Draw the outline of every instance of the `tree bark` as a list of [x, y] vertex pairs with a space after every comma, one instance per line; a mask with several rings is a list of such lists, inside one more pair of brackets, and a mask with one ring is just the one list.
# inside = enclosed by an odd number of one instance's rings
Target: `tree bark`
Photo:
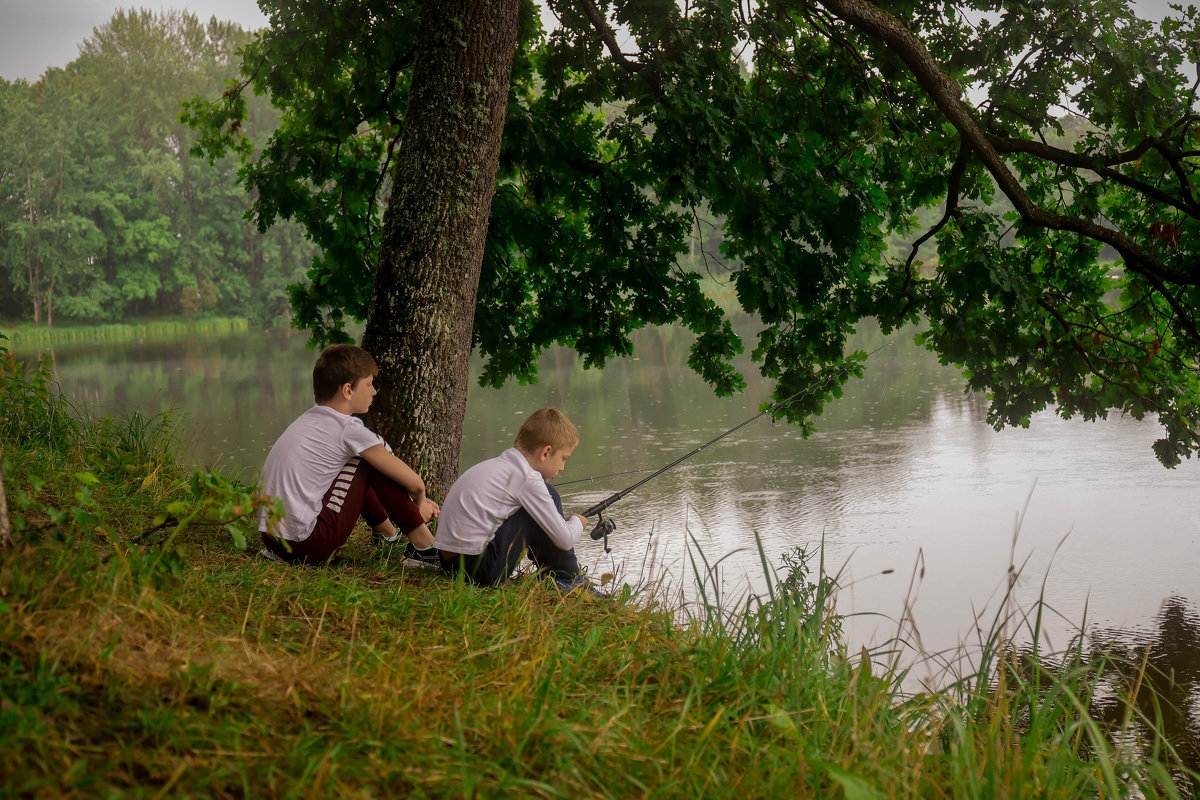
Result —
[[379, 362], [378, 390], [369, 422], [424, 479], [430, 495], [440, 499], [456, 477], [467, 396], [475, 303], [496, 176], [517, 35], [520, 0], [427, 0], [422, 7], [409, 105], [405, 116], [390, 201], [385, 212], [379, 258], [363, 345]]
[[12, 544], [12, 538], [11, 527], [8, 514], [5, 491], [3, 471], [3, 457], [2, 448], [0, 448], [0, 548], [8, 546]]

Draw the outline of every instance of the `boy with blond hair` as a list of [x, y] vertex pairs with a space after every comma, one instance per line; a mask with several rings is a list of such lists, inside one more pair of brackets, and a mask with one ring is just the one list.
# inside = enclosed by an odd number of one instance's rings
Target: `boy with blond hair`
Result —
[[283, 433], [271, 448], [263, 470], [263, 493], [282, 500], [286, 516], [270, 530], [265, 513], [260, 516], [260, 530], [264, 544], [263, 557], [290, 562], [322, 563], [346, 542], [360, 514], [386, 541], [396, 541], [403, 532], [415, 548], [429, 550], [433, 537], [426, 523], [438, 516], [439, 506], [425, 496], [425, 484], [419, 475], [393, 453], [381, 436], [367, 429], [356, 415], [367, 412], [376, 393], [373, 381], [379, 369], [371, 354], [353, 345], [337, 344], [327, 347], [318, 357], [313, 373], [315, 405], [299, 416]]
[[527, 551], [534, 564], [565, 589], [586, 585], [573, 548], [588, 522], [581, 514], [564, 515], [559, 493], [547, 482], [559, 474], [580, 440], [577, 429], [561, 411], [547, 407], [531, 414], [520, 427], [514, 445], [497, 457], [473, 465], [452, 485], [442, 505], [434, 546], [440, 551], [443, 569], [452, 574], [461, 573], [476, 585], [493, 586], [506, 581]]

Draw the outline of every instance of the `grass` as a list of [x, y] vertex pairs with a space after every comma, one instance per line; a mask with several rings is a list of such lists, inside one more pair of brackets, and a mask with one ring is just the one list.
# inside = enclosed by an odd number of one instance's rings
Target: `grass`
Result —
[[[1152, 730], [1115, 737], [1087, 713], [1099, 687], [1098, 665], [1077, 649], [1073, 662], [1016, 656], [1001, 638], [994, 639], [983, 669], [946, 691], [904, 695], [898, 673], [865, 653], [850, 656], [842, 640], [835, 585], [813, 553], [796, 552], [778, 567], [768, 595], [735, 608], [721, 608], [711, 584], [699, 589], [709, 600], [691, 615], [638, 594], [606, 600], [562, 595], [535, 579], [523, 579], [501, 590], [477, 590], [430, 570], [409, 568], [355, 536], [332, 567], [294, 568], [257, 559], [237, 547], [255, 491], [211, 476], [189, 476], [169, 458], [170, 423], [77, 422], [71, 433], [52, 440], [8, 424], [1, 429], [16, 541], [0, 557], [0, 796], [429, 797], [829, 797], [833, 798], [1174, 797], [1188, 784], [1169, 747]], [[72, 412], [47, 394], [21, 425], [56, 431]], [[7, 374], [6, 398], [38, 391], [38, 381]], [[697, 574], [716, 575], [696, 552]]]
[[32, 344], [54, 344], [184, 336], [202, 333], [248, 330], [250, 325], [247, 320], [239, 318], [211, 318], [192, 320], [173, 319], [124, 324], [37, 326], [22, 325], [0, 328], [0, 334], [16, 346]]

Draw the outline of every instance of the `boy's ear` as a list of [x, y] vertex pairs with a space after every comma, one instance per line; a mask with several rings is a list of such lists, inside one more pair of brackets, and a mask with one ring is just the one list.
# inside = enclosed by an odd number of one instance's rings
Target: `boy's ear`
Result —
[[543, 461], [547, 459], [553, 451], [553, 447], [549, 445], [544, 445], [535, 452], [540, 461]]

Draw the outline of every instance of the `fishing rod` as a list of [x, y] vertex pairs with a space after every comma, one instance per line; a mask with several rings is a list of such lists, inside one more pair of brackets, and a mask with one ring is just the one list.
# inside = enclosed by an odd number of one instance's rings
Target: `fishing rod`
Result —
[[[616, 530], [615, 520], [604, 518], [604, 511], [643, 485], [689, 459], [708, 447], [718, 442], [760, 418], [829, 382], [836, 375], [847, 371], [849, 367], [845, 365], [838, 370], [812, 383], [784, 399], [776, 402], [768, 407], [683, 455], [644, 478], [599, 502], [582, 513], [584, 517], [599, 516], [596, 526], [589, 534], [593, 540], [603, 539], [605, 552], [610, 552], [608, 544], [608, 535]], [[861, 363], [864, 363], [881, 350], [893, 344], [890, 340], [867, 354]], [[641, 472], [646, 470], [636, 470], [630, 472]]]

